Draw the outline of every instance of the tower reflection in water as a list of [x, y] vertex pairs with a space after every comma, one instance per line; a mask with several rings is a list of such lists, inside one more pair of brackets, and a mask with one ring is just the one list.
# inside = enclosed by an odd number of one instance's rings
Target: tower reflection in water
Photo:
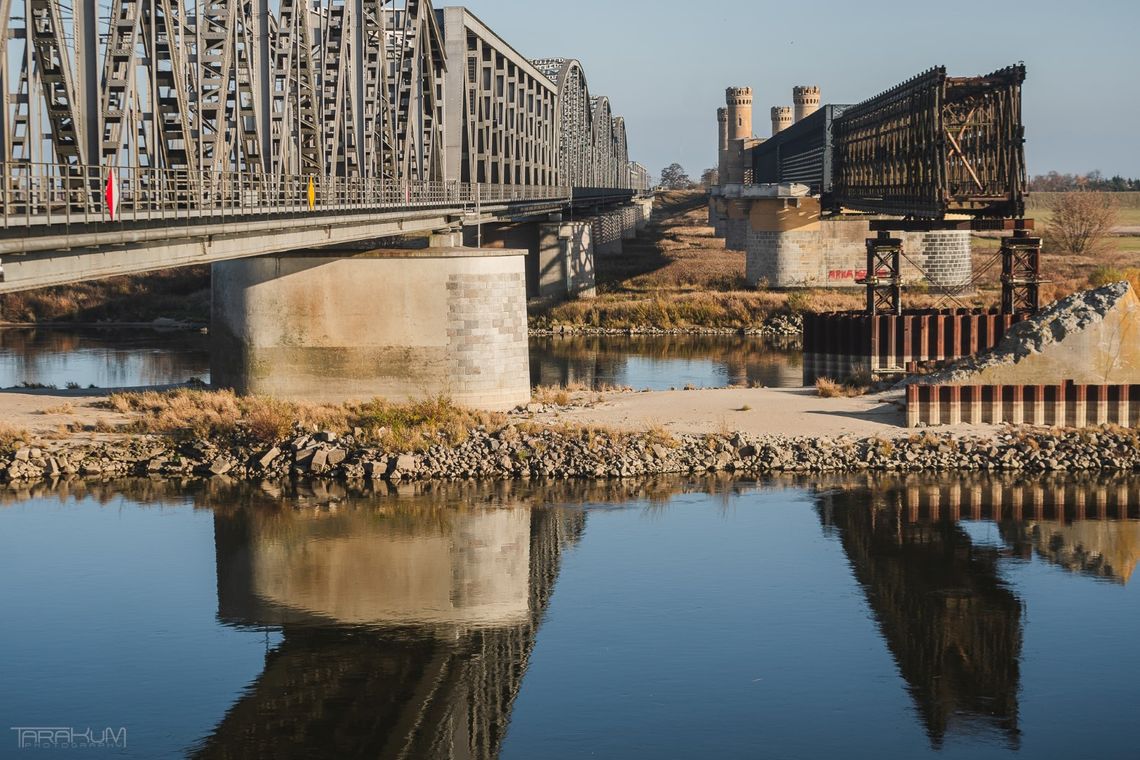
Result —
[[[1036, 556], [1071, 570], [1126, 584], [1140, 556], [1140, 523], [1128, 518], [1140, 500], [1136, 482], [1090, 483], [1013, 483], [998, 481], [962, 482], [883, 481], [865, 488], [846, 486], [822, 491], [817, 506], [824, 527], [837, 535], [900, 672], [907, 683], [933, 747], [941, 747], [947, 734], [997, 732], [1011, 749], [1019, 747], [1018, 700], [1024, 621], [1022, 604], [1001, 577], [999, 562]], [[1001, 542], [977, 544], [965, 526], [982, 520], [997, 524]]]
[[243, 510], [215, 517], [220, 617], [230, 625], [280, 628], [284, 640], [267, 655], [264, 670], [193, 755], [200, 758], [369, 757], [496, 758], [558, 570], [563, 549], [580, 539], [585, 519], [583, 511], [522, 508], [378, 507], [373, 506], [342, 511], [270, 512]]

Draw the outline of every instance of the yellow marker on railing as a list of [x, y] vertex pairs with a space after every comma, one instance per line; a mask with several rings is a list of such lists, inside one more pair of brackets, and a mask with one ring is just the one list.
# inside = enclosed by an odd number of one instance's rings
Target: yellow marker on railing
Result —
[[309, 180], [307, 192], [307, 196], [309, 207], [311, 211], [315, 209], [316, 201], [316, 193], [315, 184], [311, 176]]

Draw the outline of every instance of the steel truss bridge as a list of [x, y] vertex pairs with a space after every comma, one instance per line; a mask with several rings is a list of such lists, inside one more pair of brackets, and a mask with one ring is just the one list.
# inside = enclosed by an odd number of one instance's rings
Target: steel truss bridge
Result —
[[465, 8], [434, 9], [428, 0], [0, 0], [0, 106], [0, 209], [0, 293], [165, 267], [193, 264], [546, 214], [580, 203], [620, 202], [647, 188], [647, 172], [629, 160], [625, 124], [607, 99], [590, 93], [582, 64], [571, 59], [528, 60]]

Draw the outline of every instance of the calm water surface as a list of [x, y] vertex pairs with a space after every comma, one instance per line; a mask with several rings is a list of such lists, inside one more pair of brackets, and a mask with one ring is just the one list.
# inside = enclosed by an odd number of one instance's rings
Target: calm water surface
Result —
[[[603, 485], [506, 485], [356, 493], [334, 486], [312, 490], [215, 484], [184, 489], [142, 481], [88, 490], [5, 493], [0, 505], [0, 721], [10, 727], [126, 728], [126, 748], [39, 755], [238, 758], [883, 758], [1136, 757], [1135, 706], [1140, 693], [1140, 598], [1132, 578], [1140, 549], [1140, 482], [837, 480], [817, 482], [656, 482]], [[0, 735], [0, 757], [38, 756], [17, 748], [18, 731]]]
[[209, 338], [204, 334], [188, 331], [159, 331], [147, 329], [110, 329], [70, 330], [0, 328], [0, 389], [26, 384], [53, 385], [61, 389], [71, 382], [85, 388], [92, 384], [101, 388], [130, 387], [180, 384], [194, 378], [209, 382]]
[[[531, 343], [531, 378], [534, 385], [628, 386], [638, 389], [663, 390], [688, 387], [714, 388], [738, 385], [777, 387], [799, 387], [802, 378], [801, 355], [797, 349], [777, 347], [757, 338], [736, 336], [609, 336], [605, 337], [535, 338]], [[0, 329], [0, 389], [29, 383], [65, 387], [68, 383], [105, 388], [181, 384], [192, 378], [210, 381], [209, 337], [201, 333], [139, 329], [89, 330], [17, 329]]]
[[682, 336], [626, 336], [531, 338], [531, 372], [533, 385], [563, 385], [580, 384], [595, 388], [606, 385], [655, 390], [681, 389], [687, 386], [702, 388], [721, 388], [731, 386], [802, 387], [802, 352], [797, 348], [783, 347], [752, 336]]

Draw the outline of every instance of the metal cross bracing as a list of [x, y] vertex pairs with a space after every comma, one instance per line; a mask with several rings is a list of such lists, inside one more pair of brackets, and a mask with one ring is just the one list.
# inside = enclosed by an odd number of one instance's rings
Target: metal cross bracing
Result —
[[[571, 197], [571, 188], [629, 188], [632, 183], [624, 120], [611, 114], [609, 99], [590, 96], [580, 63], [552, 58], [530, 63], [488, 29], [472, 38], [473, 20], [459, 60], [448, 60], [444, 10], [436, 11], [429, 0], [0, 0], [5, 33], [0, 36], [0, 197], [6, 234], [24, 227], [141, 221], [153, 225], [165, 219], [391, 207], [429, 202], [463, 205], [486, 199]], [[113, 210], [105, 194], [115, 184], [120, 206]], [[462, 73], [459, 86], [448, 86], [451, 72]], [[465, 136], [458, 147], [451, 144], [452, 133]], [[466, 150], [458, 160], [448, 152]]]
[[883, 314], [894, 314], [898, 315], [902, 313], [901, 260], [903, 243], [901, 239], [891, 237], [890, 232], [880, 231], [876, 238], [868, 238], [866, 242], [867, 256], [866, 274], [861, 283], [866, 285], [866, 313], [870, 315]]
[[1014, 315], [1035, 314], [1040, 308], [1040, 264], [1042, 249], [1042, 239], [1038, 237], [1031, 237], [1028, 230], [1020, 229], [1014, 231], [1012, 236], [1002, 238], [1001, 254], [1002, 260], [1002, 313]]

